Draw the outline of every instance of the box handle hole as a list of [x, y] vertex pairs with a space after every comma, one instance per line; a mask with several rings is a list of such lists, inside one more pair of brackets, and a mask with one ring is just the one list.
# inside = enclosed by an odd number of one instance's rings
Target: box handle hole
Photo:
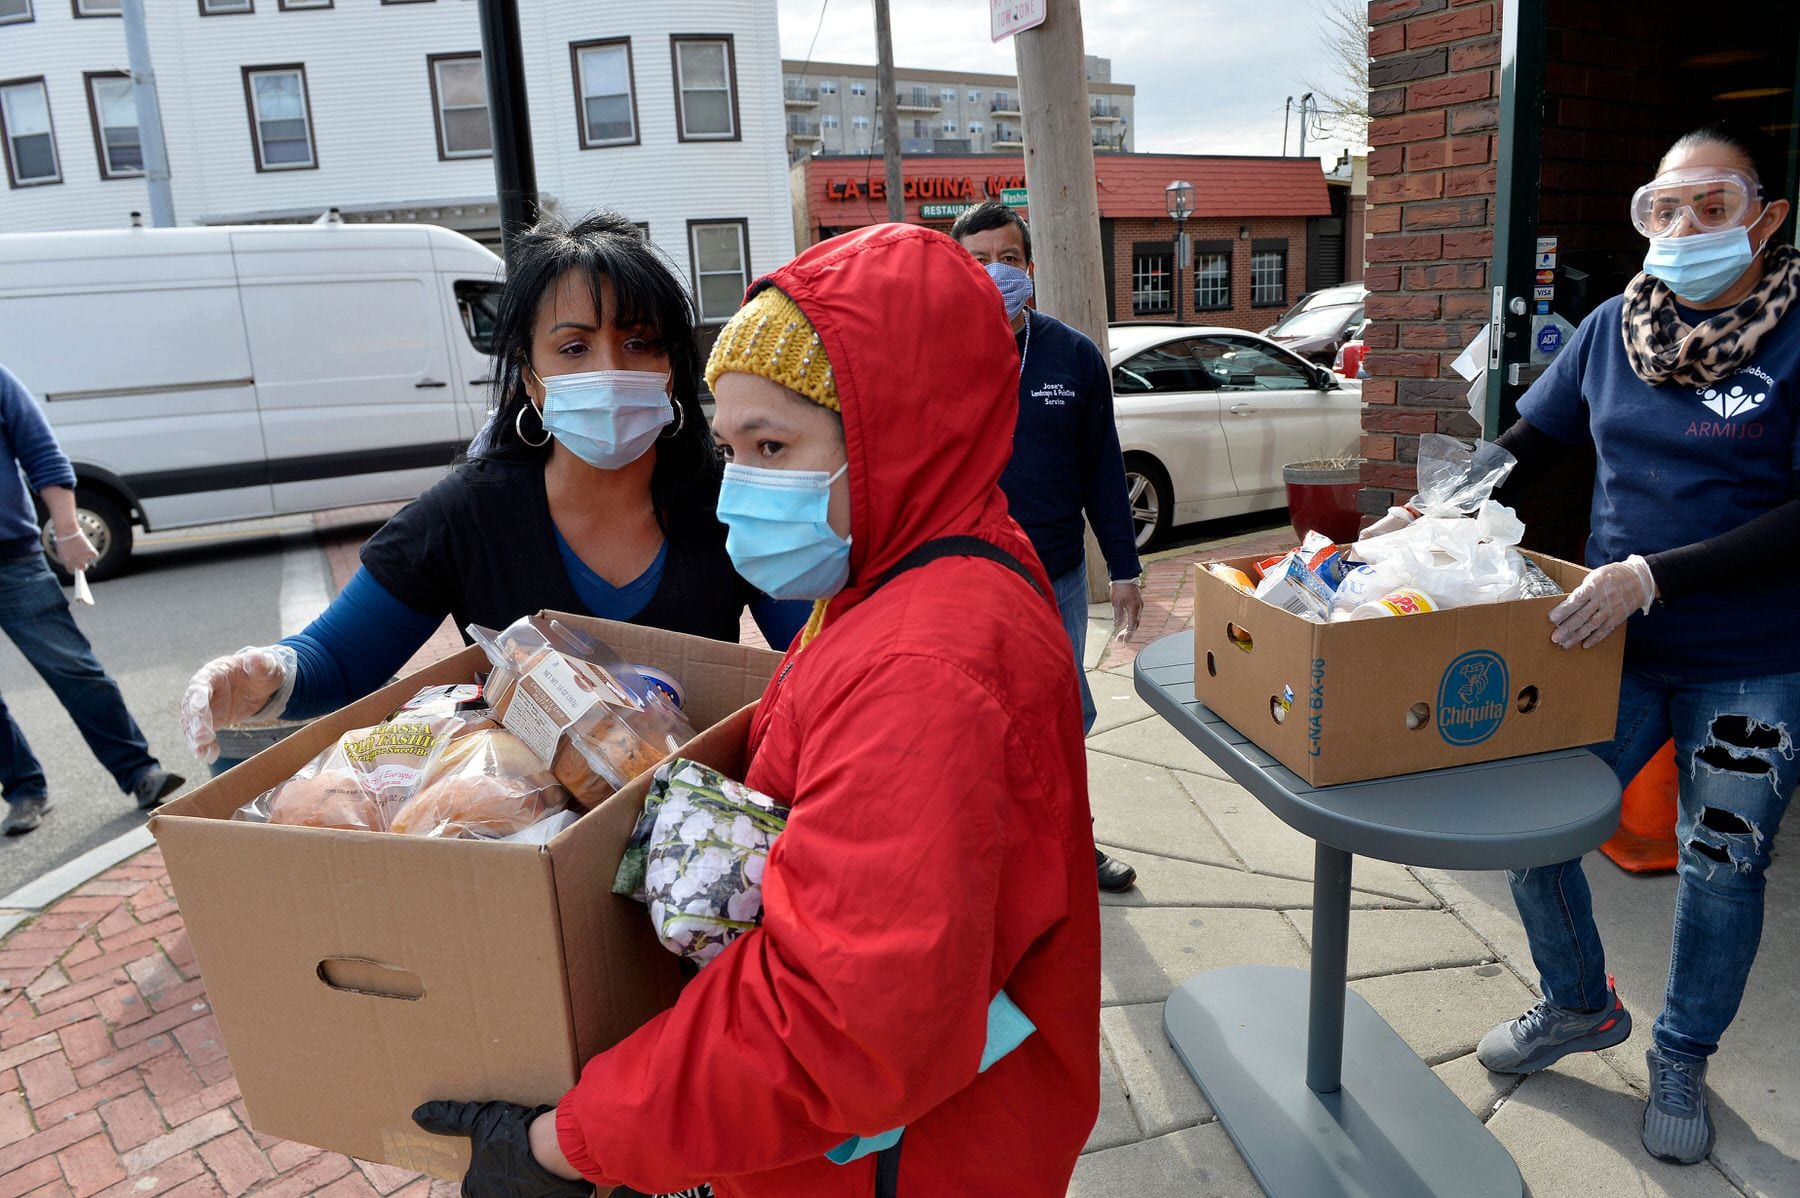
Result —
[[1283, 724], [1291, 704], [1279, 695], [1272, 695], [1269, 700], [1270, 714], [1277, 725]]
[[1217, 677], [1217, 666], [1216, 659], [1212, 651], [1208, 650], [1205, 655], [1206, 665], [1208, 676]]
[[1517, 703], [1520, 714], [1530, 713], [1538, 707], [1540, 699], [1538, 688], [1534, 686], [1527, 686], [1519, 692]]
[[1229, 641], [1239, 649], [1245, 652], [1253, 652], [1254, 644], [1253, 639], [1249, 631], [1234, 623], [1227, 623], [1226, 634]]
[[1409, 730], [1417, 731], [1429, 725], [1431, 720], [1431, 706], [1425, 702], [1419, 702], [1412, 705], [1408, 710], [1406, 716], [1406, 725]]
[[421, 980], [413, 973], [371, 960], [355, 958], [328, 958], [319, 963], [317, 970], [320, 980], [335, 990], [378, 997], [414, 1001], [424, 997], [424, 988]]

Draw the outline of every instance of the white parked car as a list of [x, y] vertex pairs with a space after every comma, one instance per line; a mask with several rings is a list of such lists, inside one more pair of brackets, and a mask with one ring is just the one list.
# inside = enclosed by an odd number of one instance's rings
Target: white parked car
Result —
[[78, 519], [102, 556], [88, 576], [102, 579], [126, 567], [136, 526], [156, 530], [412, 498], [442, 475], [484, 421], [492, 373], [488, 344], [503, 263], [492, 252], [458, 233], [434, 226], [333, 224], [115, 230], [0, 235], [0, 360], [37, 395], [75, 471]]
[[1282, 467], [1295, 462], [1355, 454], [1360, 438], [1360, 381], [1343, 379], [1255, 333], [1224, 327], [1122, 322], [1109, 327], [1115, 410], [1139, 548], [1149, 545], [1173, 525], [1286, 507]]

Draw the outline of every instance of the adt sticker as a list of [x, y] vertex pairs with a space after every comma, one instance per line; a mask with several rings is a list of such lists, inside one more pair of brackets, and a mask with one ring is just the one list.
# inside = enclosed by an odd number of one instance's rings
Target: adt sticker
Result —
[[1548, 324], [1538, 330], [1536, 334], [1536, 346], [1539, 352], [1546, 355], [1554, 355], [1562, 347], [1562, 330], [1554, 324]]
[[1456, 658], [1446, 670], [1441, 681], [1438, 699], [1437, 725], [1441, 736], [1448, 744], [1465, 747], [1479, 744], [1491, 737], [1500, 727], [1507, 713], [1510, 701], [1508, 673], [1504, 659], [1492, 651], [1476, 650]]

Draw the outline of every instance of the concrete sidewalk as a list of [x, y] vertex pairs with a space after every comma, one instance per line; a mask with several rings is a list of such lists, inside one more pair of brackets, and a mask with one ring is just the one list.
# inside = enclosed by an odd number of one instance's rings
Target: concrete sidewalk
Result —
[[[1486, 1073], [1471, 1052], [1487, 1028], [1531, 1005], [1530, 968], [1501, 878], [1430, 874], [1362, 859], [1356, 865], [1350, 956], [1353, 984], [1510, 1148], [1535, 1195], [1800, 1195], [1800, 1112], [1793, 1100], [1800, 1061], [1790, 1032], [1800, 991], [1800, 965], [1785, 951], [1800, 904], [1800, 881], [1772, 871], [1767, 945], [1738, 1025], [1713, 1068], [1721, 1141], [1713, 1161], [1686, 1170], [1650, 1160], [1636, 1141], [1645, 1043], [1666, 966], [1671, 884], [1624, 877], [1603, 861], [1591, 869], [1620, 987], [1640, 1021], [1634, 1041], [1609, 1055], [1574, 1059], [1519, 1084]], [[0, 1195], [96, 1195], [453, 1195], [456, 1187], [255, 1134], [249, 1127], [157, 853], [152, 849], [101, 874], [0, 940]], [[1101, 843], [1140, 870], [1136, 891], [1103, 898], [1102, 1111], [1069, 1193], [1076, 1198], [1245, 1198], [1261, 1193], [1161, 1034], [1161, 1003], [1175, 985], [1203, 970], [1236, 963], [1306, 964], [1312, 845], [1280, 823], [1177, 736], [1134, 695], [1130, 663], [1145, 642], [1191, 625], [1191, 562], [1221, 552], [1210, 545], [1150, 563], [1144, 628], [1130, 644], [1107, 645], [1109, 612], [1096, 606], [1088, 656], [1099, 719], [1089, 745], [1090, 789]], [[1234, 540], [1246, 552], [1283, 547], [1287, 533]], [[353, 566], [354, 552], [337, 553], [339, 585]]]

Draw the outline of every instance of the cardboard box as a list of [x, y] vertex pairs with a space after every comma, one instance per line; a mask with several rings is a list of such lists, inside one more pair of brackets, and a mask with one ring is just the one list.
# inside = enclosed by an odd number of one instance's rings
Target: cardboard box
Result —
[[[1523, 600], [1372, 620], [1319, 625], [1268, 604], [1229, 585], [1198, 565], [1195, 576], [1195, 698], [1311, 785], [1320, 786], [1460, 765], [1606, 741], [1614, 736], [1624, 641], [1622, 629], [1593, 649], [1564, 650], [1551, 642], [1548, 612], [1561, 598]], [[1588, 573], [1579, 566], [1527, 552], [1567, 592]], [[1251, 575], [1252, 558], [1225, 561]]]
[[[422, 1133], [409, 1119], [413, 1107], [429, 1098], [506, 1099], [526, 1104], [554, 1102], [576, 1081], [581, 1065], [673, 1002], [681, 982], [677, 959], [655, 939], [644, 906], [610, 892], [618, 864], [650, 783], [647, 775], [614, 794], [543, 847], [232, 822], [236, 808], [283, 780], [348, 729], [374, 724], [424, 686], [468, 680], [488, 666], [479, 648], [468, 648], [317, 722], [156, 813], [152, 822], [251, 1123], [256, 1130], [374, 1161], [455, 1179], [467, 1169], [467, 1141]], [[629, 660], [665, 669], [683, 683], [689, 720], [704, 731], [682, 752], [739, 778], [754, 703], [780, 659], [775, 653], [663, 631], [579, 617], [558, 616], [603, 638]]]

